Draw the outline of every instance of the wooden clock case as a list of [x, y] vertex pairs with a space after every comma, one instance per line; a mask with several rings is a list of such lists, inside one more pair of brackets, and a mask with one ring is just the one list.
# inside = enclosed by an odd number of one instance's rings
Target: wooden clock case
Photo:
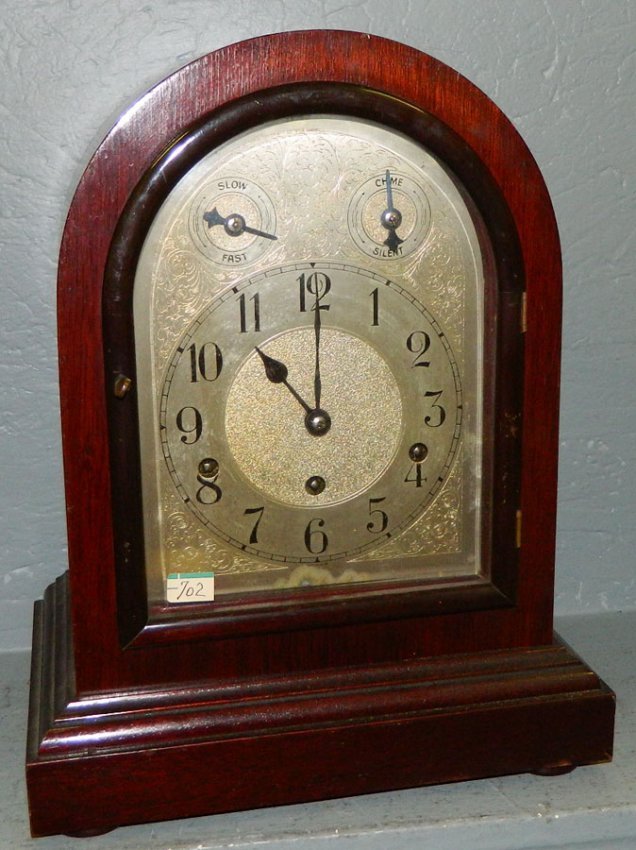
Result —
[[[95, 153], [77, 189], [65, 228], [59, 266], [59, 352], [70, 568], [36, 604], [26, 778], [33, 834], [91, 834], [130, 824], [519, 772], [559, 772], [612, 758], [614, 695], [552, 632], [558, 419], [561, 275], [557, 229], [547, 191], [535, 162], [511, 124], [488, 98], [449, 67], [411, 48], [357, 32], [307, 31], [268, 36], [223, 48], [181, 69], [148, 93], [122, 117]], [[217, 142], [253, 124], [300, 112], [335, 111], [385, 122], [418, 138], [450, 168], [475, 208], [487, 260], [490, 405], [492, 511], [487, 575], [466, 583], [384, 585], [378, 590], [323, 589], [308, 605], [291, 595], [201, 607], [149, 607], [145, 599], [131, 309], [133, 268], [144, 234], [166, 191], [188, 165]], [[119, 399], [122, 376], [133, 376], [132, 390]]]

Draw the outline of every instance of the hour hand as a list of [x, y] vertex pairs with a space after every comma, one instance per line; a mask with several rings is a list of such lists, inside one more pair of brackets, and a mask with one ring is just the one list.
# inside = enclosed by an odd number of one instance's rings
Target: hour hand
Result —
[[275, 384], [283, 384], [308, 414], [313, 410], [297, 392], [288, 381], [288, 370], [285, 364], [273, 358], [266, 354], [257, 346], [255, 348], [263, 363], [265, 368], [265, 374], [269, 381]]
[[285, 364], [269, 356], [256, 346], [256, 350], [263, 362], [267, 378], [273, 383], [286, 383], [288, 375], [288, 370]]
[[263, 361], [266, 376], [271, 383], [278, 384], [283, 384], [305, 411], [305, 426], [309, 434], [315, 437], [321, 437], [328, 433], [331, 427], [331, 419], [328, 413], [322, 409], [317, 407], [311, 408], [287, 380], [288, 370], [285, 364], [267, 355], [255, 345], [255, 349]]

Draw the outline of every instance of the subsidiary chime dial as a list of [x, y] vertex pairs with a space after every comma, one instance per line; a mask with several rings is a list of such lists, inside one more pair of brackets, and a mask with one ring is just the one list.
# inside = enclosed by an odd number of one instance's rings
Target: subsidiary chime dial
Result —
[[479, 247], [471, 220], [451, 178], [428, 152], [395, 131], [356, 119], [319, 116], [272, 122], [239, 135], [206, 155], [173, 187], [145, 241], [135, 283], [135, 317], [144, 504], [160, 506], [145, 513], [149, 584], [161, 599], [167, 574], [215, 571], [217, 593], [455, 574], [468, 563], [479, 569], [478, 513], [480, 409], [481, 312]]
[[379, 173], [367, 179], [354, 194], [349, 209], [349, 227], [352, 238], [358, 247], [369, 256], [389, 259], [406, 256], [421, 248], [428, 234], [431, 219], [430, 208], [423, 184], [410, 176], [387, 168], [383, 173]]

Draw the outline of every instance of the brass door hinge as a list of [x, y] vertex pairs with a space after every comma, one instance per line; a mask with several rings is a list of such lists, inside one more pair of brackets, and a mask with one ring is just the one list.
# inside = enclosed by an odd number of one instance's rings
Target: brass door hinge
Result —
[[521, 323], [521, 333], [526, 333], [527, 327], [527, 300], [526, 291], [523, 291], [522, 295], [521, 306], [521, 315], [520, 319]]
[[515, 542], [516, 548], [521, 548], [521, 538], [522, 516], [522, 512], [520, 508], [516, 512]]

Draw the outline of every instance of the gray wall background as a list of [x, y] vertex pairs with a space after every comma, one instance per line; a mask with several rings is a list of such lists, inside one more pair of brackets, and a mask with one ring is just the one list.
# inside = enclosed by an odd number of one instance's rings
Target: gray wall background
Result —
[[55, 298], [57, 252], [68, 205], [87, 160], [120, 113], [151, 85], [195, 57], [234, 41], [274, 31], [314, 28], [356, 29], [405, 42], [446, 62], [479, 86], [507, 113], [527, 142], [545, 176], [555, 207], [563, 245], [565, 293], [557, 577], [557, 612], [577, 613], [636, 608], [636, 330], [636, 118], [636, 3], [626, 0], [301, 0], [3, 0], [0, 27], [0, 651], [29, 647], [33, 601], [67, 565], [57, 382]]

